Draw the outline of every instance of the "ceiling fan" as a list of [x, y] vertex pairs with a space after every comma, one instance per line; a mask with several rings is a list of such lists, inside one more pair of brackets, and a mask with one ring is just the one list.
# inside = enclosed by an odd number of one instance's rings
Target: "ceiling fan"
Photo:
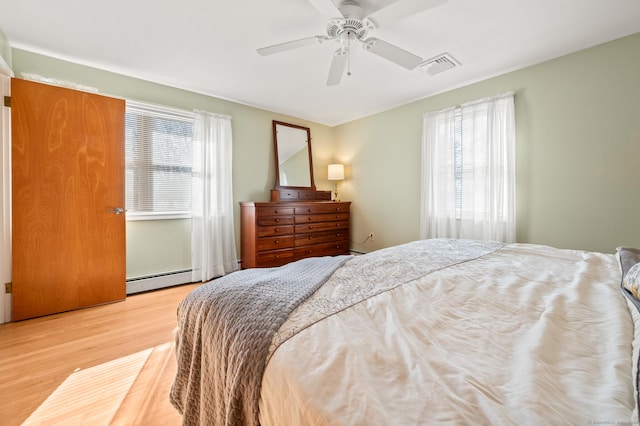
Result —
[[327, 85], [338, 85], [341, 80], [348, 62], [352, 42], [360, 42], [365, 50], [377, 55], [410, 70], [414, 69], [422, 62], [422, 58], [414, 54], [385, 41], [372, 37], [366, 38], [369, 31], [383, 26], [390, 22], [434, 7], [446, 2], [446, 0], [398, 0], [365, 16], [363, 8], [354, 0], [345, 0], [341, 2], [340, 6], [336, 6], [332, 0], [308, 0], [328, 22], [326, 35], [318, 35], [261, 48], [256, 51], [261, 55], [265, 56], [301, 47], [318, 44], [331, 40], [338, 42], [341, 46], [335, 51], [331, 64], [327, 81]]

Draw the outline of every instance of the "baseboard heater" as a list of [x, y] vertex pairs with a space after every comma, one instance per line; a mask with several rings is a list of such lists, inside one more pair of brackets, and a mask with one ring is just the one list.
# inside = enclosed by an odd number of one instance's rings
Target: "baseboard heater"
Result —
[[127, 295], [163, 288], [189, 283], [191, 282], [191, 269], [187, 270], [177, 271], [150, 276], [139, 277], [127, 279], [126, 286], [126, 291]]

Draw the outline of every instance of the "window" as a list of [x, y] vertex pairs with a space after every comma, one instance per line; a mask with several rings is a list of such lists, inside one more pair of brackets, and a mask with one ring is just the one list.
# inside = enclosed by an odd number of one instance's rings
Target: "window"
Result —
[[425, 114], [424, 119], [423, 137], [421, 223], [421, 238], [468, 238], [511, 242], [515, 240], [515, 122], [513, 97], [511, 93], [469, 103], [462, 106]]
[[[486, 175], [489, 171], [489, 160], [486, 153], [490, 148], [487, 142], [487, 105], [480, 104], [472, 109], [459, 107], [455, 109], [454, 153], [456, 212], [456, 218], [459, 219], [476, 217], [483, 214], [487, 208], [485, 201], [491, 188], [484, 180], [478, 178]], [[494, 163], [494, 167], [503, 168], [506, 162], [501, 161], [498, 163]], [[507, 213], [507, 208], [500, 209], [503, 215]], [[501, 202], [508, 202], [508, 198], [504, 197]]]
[[191, 206], [192, 140], [193, 128], [193, 113], [134, 102], [127, 102], [125, 118], [125, 202], [128, 218], [152, 218], [189, 217]]

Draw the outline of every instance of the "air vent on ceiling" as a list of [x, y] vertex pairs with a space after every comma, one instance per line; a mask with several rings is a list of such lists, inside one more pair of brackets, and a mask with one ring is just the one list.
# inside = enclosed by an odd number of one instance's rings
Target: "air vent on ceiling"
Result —
[[451, 69], [455, 67], [460, 66], [460, 63], [448, 53], [444, 53], [430, 59], [426, 60], [419, 65], [419, 69], [424, 72], [432, 76], [441, 72]]

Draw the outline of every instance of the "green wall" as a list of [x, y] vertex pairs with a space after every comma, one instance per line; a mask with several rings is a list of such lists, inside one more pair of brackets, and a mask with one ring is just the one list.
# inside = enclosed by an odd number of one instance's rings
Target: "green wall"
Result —
[[6, 66], [12, 69], [12, 53], [9, 41], [0, 29], [0, 61], [3, 61]]
[[[224, 100], [84, 66], [13, 48], [13, 69], [17, 77], [21, 77], [21, 73], [30, 73], [98, 88], [102, 94], [189, 110], [198, 109], [232, 116], [234, 204], [236, 221], [236, 236], [238, 256], [240, 251], [239, 201], [268, 201], [275, 181], [275, 165], [272, 132], [272, 119], [309, 127], [311, 131], [315, 181], [318, 189], [332, 189], [327, 178], [327, 165], [333, 161], [335, 130], [327, 126]], [[190, 268], [190, 223], [177, 219], [175, 220], [133, 221], [127, 222], [127, 277], [131, 278]]]
[[422, 100], [336, 127], [336, 160], [351, 166], [350, 178], [341, 184], [341, 198], [354, 201], [352, 239], [362, 242], [371, 230], [377, 239], [353, 248], [366, 251], [410, 241], [419, 238], [422, 117], [424, 113], [507, 91], [514, 91], [517, 133], [517, 241], [612, 253], [618, 245], [640, 246], [640, 227], [636, 222], [640, 205], [640, 33], [628, 37]]

